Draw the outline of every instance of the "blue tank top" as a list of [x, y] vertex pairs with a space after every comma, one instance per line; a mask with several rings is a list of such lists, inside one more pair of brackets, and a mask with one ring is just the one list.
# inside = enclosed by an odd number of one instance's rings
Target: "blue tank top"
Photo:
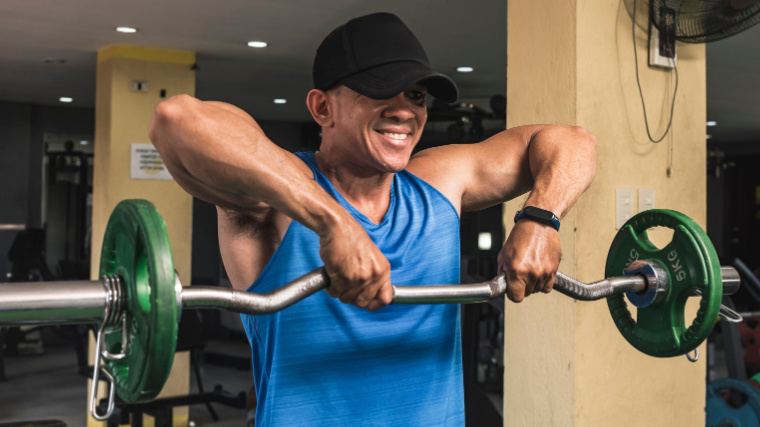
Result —
[[[282, 311], [268, 315], [240, 315], [252, 348], [254, 382], [258, 400], [256, 427], [283, 426], [464, 426], [464, 411], [459, 312], [459, 305], [390, 305], [373, 312], [342, 303], [322, 291]], [[430, 185], [408, 172], [402, 171], [394, 175], [389, 208], [381, 223], [375, 224], [346, 201], [318, 169], [313, 153], [296, 153], [313, 170], [316, 181], [358, 221], [390, 262], [392, 283], [396, 285], [459, 284], [459, 216], [450, 201]], [[322, 265], [317, 234], [293, 220], [276, 251], [248, 292], [268, 292]]]

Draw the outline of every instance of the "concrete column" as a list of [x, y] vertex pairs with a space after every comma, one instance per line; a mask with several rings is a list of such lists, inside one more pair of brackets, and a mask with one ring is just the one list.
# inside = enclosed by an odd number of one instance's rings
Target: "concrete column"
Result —
[[[95, 154], [94, 161], [91, 277], [97, 279], [103, 234], [111, 211], [123, 199], [144, 198], [154, 203], [166, 222], [176, 268], [184, 284], [189, 285], [191, 268], [192, 198], [173, 181], [159, 180], [130, 180], [130, 148], [132, 143], [149, 143], [148, 128], [153, 111], [159, 102], [168, 97], [179, 94], [195, 94], [195, 73], [191, 68], [195, 61], [195, 53], [124, 46], [110, 46], [98, 51], [96, 104]], [[189, 357], [186, 353], [176, 353], [171, 375], [160, 397], [189, 393]], [[174, 426], [188, 426], [188, 411], [185, 407], [174, 410]], [[130, 84], [136, 81], [147, 85], [147, 91], [133, 91]], [[88, 418], [88, 426], [101, 425], [92, 418]], [[152, 425], [152, 418], [146, 417], [146, 425]], [[95, 347], [92, 338], [89, 347]]]
[[[672, 131], [660, 144], [651, 143], [647, 136], [636, 78], [631, 20], [627, 0], [509, 0], [508, 9], [507, 123], [508, 127], [534, 123], [557, 123], [583, 126], [598, 137], [597, 174], [594, 183], [562, 223], [563, 260], [559, 270], [587, 282], [603, 279], [607, 253], [615, 233], [615, 188], [653, 188], [656, 192], [656, 207], [681, 211], [706, 226], [705, 51], [702, 45], [677, 44], [679, 81]], [[683, 357], [664, 359], [646, 356], [629, 345], [615, 327], [605, 301], [578, 303], [557, 293], [532, 296], [520, 305], [507, 304], [505, 320], [505, 367], [504, 426], [590, 427], [601, 426], [704, 426], [705, 384], [705, 346], [700, 347], [702, 358], [698, 363], [690, 363]], [[652, 135], [661, 136], [667, 124], [674, 86], [673, 73], [647, 67], [648, 36], [645, 29], [635, 28], [640, 78]], [[514, 212], [521, 207], [524, 199], [507, 203], [504, 223], [509, 233]], [[697, 307], [694, 301], [687, 307], [686, 322], [690, 324]], [[640, 1], [638, 14], [646, 13], [645, 2]]]

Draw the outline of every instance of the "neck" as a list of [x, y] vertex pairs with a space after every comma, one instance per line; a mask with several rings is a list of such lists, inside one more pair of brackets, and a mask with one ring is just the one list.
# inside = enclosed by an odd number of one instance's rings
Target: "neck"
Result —
[[349, 203], [375, 223], [381, 222], [390, 204], [390, 192], [394, 174], [370, 170], [366, 166], [354, 163], [348, 160], [340, 159], [325, 151], [320, 151], [314, 154], [319, 169], [330, 181], [334, 187]]

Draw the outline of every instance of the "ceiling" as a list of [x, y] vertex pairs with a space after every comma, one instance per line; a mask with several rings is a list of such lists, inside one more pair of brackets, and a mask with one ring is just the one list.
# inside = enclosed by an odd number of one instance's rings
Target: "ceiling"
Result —
[[[72, 106], [94, 107], [96, 52], [107, 45], [120, 44], [197, 52], [196, 97], [226, 101], [239, 106], [260, 120], [310, 121], [303, 99], [311, 86], [310, 68], [317, 45], [329, 31], [353, 17], [382, 10], [398, 14], [415, 33], [425, 47], [433, 67], [451, 76], [459, 84], [462, 99], [486, 107], [492, 95], [506, 92], [506, 0], [386, 0], [380, 3], [361, 0], [159, 0], [1, 0], [0, 5], [0, 101], [61, 105], [57, 99], [62, 96], [73, 97]], [[717, 141], [755, 141], [760, 133], [760, 25], [743, 33], [707, 46], [708, 119], [719, 123], [709, 131]], [[124, 34], [113, 31], [118, 25], [139, 28], [137, 34]], [[269, 48], [251, 49], [245, 43], [253, 40], [267, 41]], [[467, 74], [455, 72], [457, 66], [472, 66], [476, 71]], [[287, 104], [274, 105], [273, 98], [286, 98]], [[704, 126], [704, 118], [695, 118], [695, 125]], [[46, 59], [66, 61], [46, 63]]]

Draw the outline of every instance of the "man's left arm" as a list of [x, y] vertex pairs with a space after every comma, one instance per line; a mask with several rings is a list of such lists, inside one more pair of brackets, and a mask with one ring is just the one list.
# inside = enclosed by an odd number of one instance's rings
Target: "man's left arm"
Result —
[[[502, 132], [478, 144], [442, 146], [419, 152], [410, 163], [409, 169], [443, 192], [462, 211], [478, 210], [510, 200], [530, 190], [525, 206], [531, 206], [552, 212], [561, 220], [592, 182], [596, 167], [596, 138], [581, 127], [554, 125], [532, 125], [513, 128]], [[552, 287], [561, 256], [558, 231], [549, 225], [526, 219], [516, 223], [499, 255], [499, 272], [507, 275], [509, 298], [517, 303], [535, 291], [549, 292]]]

